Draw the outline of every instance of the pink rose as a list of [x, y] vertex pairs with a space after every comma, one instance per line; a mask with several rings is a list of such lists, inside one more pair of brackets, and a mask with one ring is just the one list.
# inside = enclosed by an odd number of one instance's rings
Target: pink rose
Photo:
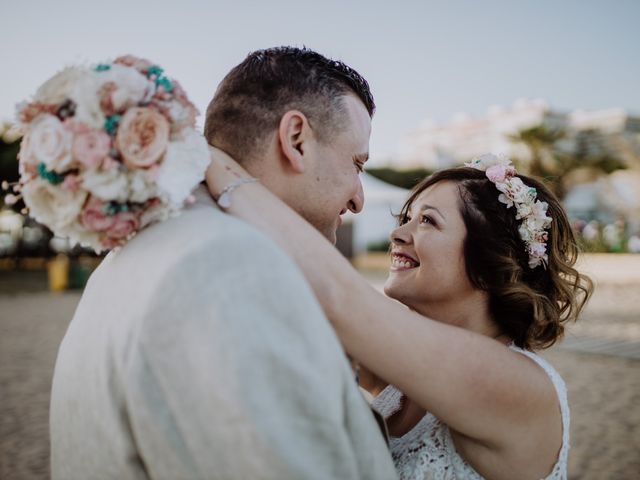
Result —
[[486, 170], [486, 176], [491, 182], [495, 183], [502, 182], [505, 180], [507, 172], [505, 166], [498, 164], [490, 166]]
[[142, 58], [136, 57], [132, 55], [125, 55], [119, 57], [115, 59], [113, 63], [131, 67], [135, 68], [140, 71], [145, 71], [153, 65], [150, 61]]
[[17, 106], [17, 117], [19, 121], [26, 124], [31, 122], [42, 113], [46, 113], [54, 116], [59, 105], [40, 102], [33, 102], [29, 103], [24, 103]]
[[115, 240], [124, 240], [131, 234], [137, 231], [140, 226], [140, 221], [138, 216], [131, 212], [121, 212], [116, 215], [114, 224], [111, 227], [106, 233], [109, 238]]
[[123, 245], [125, 241], [121, 240], [118, 240], [103, 236], [99, 239], [102, 249], [111, 250], [112, 250]]
[[115, 216], [107, 215], [103, 213], [103, 207], [105, 203], [94, 197], [92, 197], [83, 210], [81, 216], [81, 223], [89, 230], [97, 232], [109, 230], [115, 224]]
[[71, 118], [66, 118], [62, 123], [65, 129], [73, 134], [77, 134], [84, 133], [91, 131], [91, 127], [83, 123], [78, 122]]
[[534, 233], [533, 237], [535, 242], [538, 242], [544, 244], [547, 242], [548, 238], [548, 232], [544, 231], [539, 231]]
[[105, 156], [102, 162], [101, 166], [102, 170], [108, 171], [109, 170], [115, 170], [119, 168], [120, 164], [121, 163], [109, 156]]
[[86, 132], [77, 134], [74, 137], [72, 151], [73, 157], [78, 161], [90, 168], [99, 166], [108, 154], [111, 148], [111, 139], [109, 135], [102, 131], [96, 130], [90, 130]]
[[71, 174], [67, 174], [64, 178], [62, 185], [61, 183], [62, 188], [74, 193], [79, 191], [80, 187], [80, 182], [77, 175]]
[[168, 121], [162, 114], [151, 108], [136, 107], [129, 109], [121, 119], [116, 137], [116, 145], [122, 156], [125, 164], [131, 168], [144, 168], [152, 166], [161, 159], [167, 147], [170, 127]]
[[113, 104], [112, 94], [117, 90], [117, 86], [115, 82], [110, 81], [104, 83], [100, 88], [98, 92], [99, 101], [100, 107], [102, 111], [105, 115], [111, 115], [115, 113], [116, 109]]

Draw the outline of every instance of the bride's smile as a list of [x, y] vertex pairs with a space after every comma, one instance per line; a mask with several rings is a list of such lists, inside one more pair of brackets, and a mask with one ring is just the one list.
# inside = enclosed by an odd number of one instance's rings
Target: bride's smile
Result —
[[397, 251], [392, 251], [392, 258], [391, 271], [397, 272], [417, 268], [420, 264], [419, 262], [405, 253], [401, 253]]

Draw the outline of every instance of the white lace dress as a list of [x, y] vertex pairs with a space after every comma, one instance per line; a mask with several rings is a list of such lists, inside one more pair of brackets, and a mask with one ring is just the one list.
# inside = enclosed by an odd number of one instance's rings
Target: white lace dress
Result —
[[[483, 478], [457, 453], [448, 427], [431, 414], [426, 414], [410, 431], [400, 438], [390, 437], [390, 448], [400, 480], [482, 480]], [[561, 377], [549, 363], [537, 355], [514, 346], [508, 347], [534, 360], [550, 377], [557, 392], [562, 418], [563, 434], [562, 445], [557, 462], [552, 471], [544, 480], [567, 480], [567, 460], [569, 448], [569, 410], [565, 385]], [[373, 407], [386, 419], [399, 410], [403, 394], [393, 386], [389, 386], [374, 399]]]

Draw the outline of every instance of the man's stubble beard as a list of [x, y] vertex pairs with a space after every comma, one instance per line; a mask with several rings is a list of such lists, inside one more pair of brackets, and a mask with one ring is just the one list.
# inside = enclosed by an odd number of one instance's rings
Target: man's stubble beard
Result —
[[293, 209], [331, 243], [335, 246], [337, 238], [337, 227], [335, 222], [329, 222], [325, 219], [321, 218], [313, 212], [306, 210], [299, 205], [296, 206], [290, 205]]
[[[335, 246], [337, 238], [337, 219], [333, 219], [329, 220], [325, 217], [319, 211], [318, 205], [322, 204], [324, 199], [321, 195], [318, 199], [318, 194], [315, 185], [309, 185], [307, 181], [303, 184], [292, 184], [286, 185], [270, 177], [268, 172], [264, 172], [260, 167], [259, 159], [254, 164], [252, 160], [246, 160], [243, 162], [239, 162], [251, 175], [259, 178], [261, 183], [269, 190], [297, 213], [331, 243]], [[306, 175], [317, 176], [311, 172], [305, 172]], [[314, 197], [310, 199], [310, 195]]]
[[311, 225], [323, 236], [331, 243], [335, 245], [336, 243], [336, 236], [337, 230], [334, 224], [328, 225], [327, 226], [326, 221], [321, 221], [318, 219], [310, 218], [299, 212], [306, 221]]

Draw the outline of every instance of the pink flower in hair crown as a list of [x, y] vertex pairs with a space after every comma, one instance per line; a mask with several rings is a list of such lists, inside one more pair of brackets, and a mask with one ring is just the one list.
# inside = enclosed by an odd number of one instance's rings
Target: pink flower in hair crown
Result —
[[507, 175], [507, 170], [505, 166], [497, 164], [490, 167], [486, 169], [486, 175], [493, 183], [502, 182], [506, 179]]
[[529, 259], [529, 267], [533, 269], [540, 265], [545, 266], [548, 259], [546, 251], [547, 231], [553, 219], [547, 216], [548, 203], [537, 200], [537, 192], [535, 188], [527, 186], [517, 175], [516, 169], [507, 157], [490, 154], [485, 154], [464, 165], [468, 167], [484, 171], [488, 180], [495, 184], [496, 188], [499, 192], [498, 200], [509, 208], [515, 206], [516, 212], [516, 219], [521, 221], [519, 228], [519, 236], [525, 244]]

